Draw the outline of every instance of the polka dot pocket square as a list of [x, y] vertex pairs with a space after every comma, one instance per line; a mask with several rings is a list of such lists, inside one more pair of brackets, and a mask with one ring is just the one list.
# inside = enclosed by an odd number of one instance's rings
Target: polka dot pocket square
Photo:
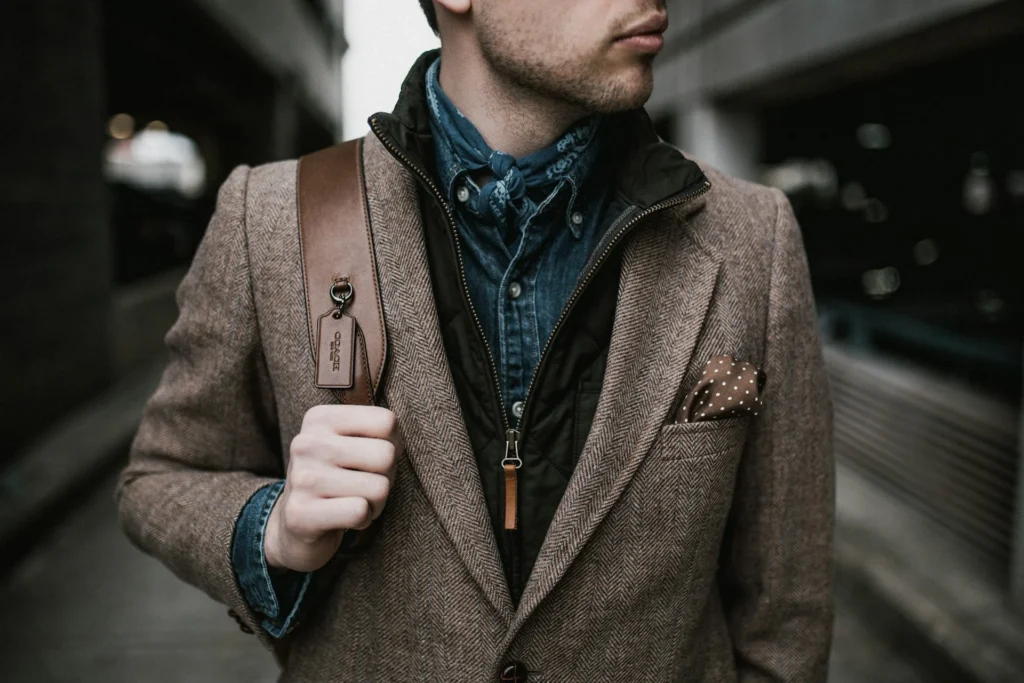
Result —
[[685, 398], [677, 415], [677, 422], [697, 422], [746, 415], [757, 416], [763, 408], [761, 396], [766, 380], [766, 373], [751, 364], [736, 359], [730, 355], [718, 355], [708, 361], [696, 386]]

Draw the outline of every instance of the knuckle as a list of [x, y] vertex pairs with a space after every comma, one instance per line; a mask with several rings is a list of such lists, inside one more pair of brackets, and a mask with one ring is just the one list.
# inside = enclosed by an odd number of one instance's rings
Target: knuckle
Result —
[[366, 498], [360, 497], [354, 497], [354, 512], [357, 518], [362, 519], [368, 517], [371, 508], [370, 503]]
[[367, 527], [371, 521], [371, 509], [369, 501], [363, 498], [355, 498], [353, 506], [353, 523], [352, 528], [359, 529], [363, 529]]
[[293, 537], [303, 541], [309, 541], [314, 539], [322, 533], [322, 523], [316, 511], [309, 506], [300, 504], [292, 516], [289, 530]]
[[380, 416], [382, 432], [390, 436], [394, 434], [397, 429], [397, 418], [392, 411], [385, 409], [381, 409], [381, 414]]
[[394, 414], [388, 409], [374, 406], [372, 407], [361, 407], [362, 413], [361, 418], [365, 424], [373, 433], [381, 435], [390, 433], [395, 423], [395, 419]]
[[290, 446], [290, 454], [292, 458], [305, 458], [311, 456], [316, 448], [317, 440], [305, 432], [301, 432], [292, 439]]
[[308, 409], [304, 415], [302, 424], [303, 428], [317, 422], [322, 418], [324, 406], [317, 405]]
[[375, 476], [371, 485], [370, 498], [376, 501], [385, 501], [388, 497], [390, 492], [391, 484], [390, 480], [387, 477], [380, 475]]
[[397, 458], [397, 450], [394, 444], [389, 441], [381, 441], [379, 458], [380, 460], [380, 466], [383, 470], [388, 471], [393, 467]]
[[302, 426], [304, 430], [315, 425], [329, 424], [335, 421], [337, 415], [345, 410], [346, 406], [323, 404], [311, 407], [304, 415]]
[[294, 498], [290, 498], [286, 505], [284, 519], [284, 526], [291, 534], [300, 534], [308, 531], [309, 515], [306, 507]]
[[318, 475], [307, 467], [297, 467], [289, 476], [290, 482], [293, 488], [300, 491], [308, 491], [314, 489], [318, 482]]

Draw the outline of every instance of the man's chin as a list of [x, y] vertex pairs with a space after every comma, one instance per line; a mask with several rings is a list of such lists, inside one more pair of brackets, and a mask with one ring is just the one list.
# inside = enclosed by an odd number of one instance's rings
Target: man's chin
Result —
[[609, 114], [638, 108], [643, 106], [650, 98], [653, 90], [653, 74], [649, 71], [639, 73], [635, 71], [626, 76], [620, 75], [609, 81], [592, 104], [595, 113]]

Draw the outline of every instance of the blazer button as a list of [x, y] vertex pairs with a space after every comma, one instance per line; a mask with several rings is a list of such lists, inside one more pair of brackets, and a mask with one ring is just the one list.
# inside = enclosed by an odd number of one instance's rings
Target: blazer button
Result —
[[525, 665], [517, 661], [513, 661], [505, 663], [499, 670], [499, 681], [502, 683], [528, 683], [528, 674]]

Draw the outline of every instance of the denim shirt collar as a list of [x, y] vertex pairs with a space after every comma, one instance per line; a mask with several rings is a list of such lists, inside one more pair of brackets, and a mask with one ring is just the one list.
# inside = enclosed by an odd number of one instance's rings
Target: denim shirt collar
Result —
[[[577, 122], [551, 145], [519, 159], [489, 147], [476, 128], [447, 97], [439, 83], [440, 57], [428, 67], [425, 80], [426, 96], [437, 155], [437, 173], [447, 200], [456, 206], [462, 206], [479, 220], [504, 226], [509, 216], [524, 218], [544, 208], [564, 191], [569, 192], [565, 213], [565, 224], [576, 239], [580, 238], [583, 221], [573, 221], [574, 214], [585, 211], [590, 193], [584, 184], [593, 176], [601, 145], [598, 133], [604, 118], [594, 114]], [[470, 177], [471, 172], [489, 168], [493, 177], [480, 188]], [[539, 194], [545, 197], [538, 207], [531, 198]]]

